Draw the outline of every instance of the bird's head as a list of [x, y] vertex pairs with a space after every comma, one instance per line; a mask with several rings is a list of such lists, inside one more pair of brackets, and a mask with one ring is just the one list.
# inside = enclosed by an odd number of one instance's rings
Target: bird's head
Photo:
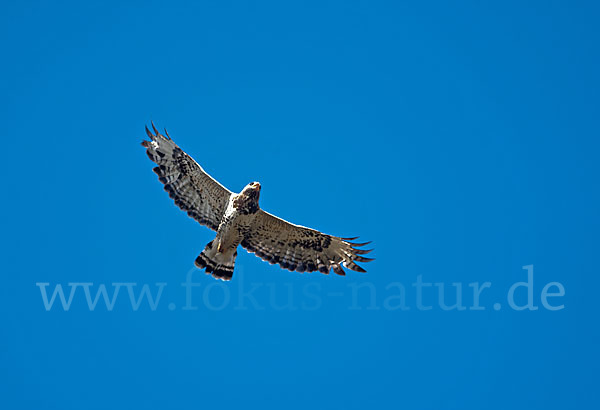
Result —
[[250, 193], [251, 192], [255, 192], [260, 193], [261, 185], [259, 182], [251, 182], [245, 186], [242, 192]]
[[261, 186], [259, 182], [252, 182], [246, 185], [236, 200], [235, 203], [236, 208], [241, 212], [246, 214], [255, 213], [259, 208], [258, 204], [260, 195]]

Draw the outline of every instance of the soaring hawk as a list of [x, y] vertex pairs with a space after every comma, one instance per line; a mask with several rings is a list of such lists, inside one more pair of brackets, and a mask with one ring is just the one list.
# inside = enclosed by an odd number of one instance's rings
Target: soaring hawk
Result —
[[200, 223], [216, 231], [216, 236], [195, 260], [195, 265], [220, 280], [232, 280], [238, 244], [272, 264], [278, 263], [282, 268], [292, 271], [305, 272], [319, 271], [327, 275], [332, 268], [337, 275], [346, 275], [341, 266], [359, 272], [367, 272], [354, 262], [367, 262], [374, 259], [361, 256], [372, 251], [358, 248], [371, 243], [352, 243], [357, 238], [343, 238], [325, 234], [315, 230], [290, 223], [264, 211], [259, 207], [260, 183], [256, 182], [249, 183], [239, 194], [231, 192], [206, 173], [203, 168], [173, 142], [166, 131], [163, 137], [152, 124], [154, 135], [146, 126], [146, 132], [151, 140], [142, 142], [150, 159], [158, 165], [153, 170], [176, 205]]

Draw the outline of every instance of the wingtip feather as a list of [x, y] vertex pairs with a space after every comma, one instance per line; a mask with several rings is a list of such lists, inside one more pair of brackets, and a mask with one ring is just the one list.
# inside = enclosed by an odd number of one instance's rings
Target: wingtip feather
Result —
[[375, 249], [360, 249], [352, 248], [352, 252], [359, 255], [363, 254], [367, 254], [373, 251]]
[[356, 243], [348, 242], [351, 246], [356, 247], [361, 247], [369, 244], [373, 242], [371, 241], [367, 241], [369, 242], [360, 243]]
[[335, 273], [341, 276], [345, 276], [346, 274], [342, 267], [339, 265], [333, 265], [332, 268], [334, 272]]
[[151, 125], [156, 135], [159, 135], [159, 133], [154, 124], [152, 120], [151, 121]]

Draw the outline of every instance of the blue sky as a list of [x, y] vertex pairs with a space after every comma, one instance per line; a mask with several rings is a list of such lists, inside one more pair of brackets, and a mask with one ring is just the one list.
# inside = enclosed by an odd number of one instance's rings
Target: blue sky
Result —
[[[0, 78], [4, 178], [0, 356], [0, 400], [3, 408], [260, 408], [553, 409], [597, 406], [599, 249], [598, 135], [599, 9], [593, 2], [371, 2], [367, 1], [271, 2], [212, 1], [190, 2], [24, 2], [3, 2], [0, 15], [3, 62]], [[373, 241], [375, 261], [365, 265], [368, 274], [350, 272], [347, 276], [289, 273], [240, 250], [233, 281], [225, 285], [193, 269], [193, 260], [214, 234], [179, 211], [163, 191], [140, 144], [151, 119], [225, 186], [238, 192], [250, 180], [262, 182], [261, 207], [288, 220], [340, 236], [355, 236]], [[122, 288], [111, 311], [101, 299], [92, 312], [84, 296], [86, 285], [93, 296], [101, 284], [113, 292], [115, 283]], [[47, 310], [41, 292], [50, 295], [57, 285], [76, 291], [67, 311], [58, 300]], [[509, 302], [509, 288], [527, 279], [527, 266], [533, 264], [532, 301], [537, 310], [514, 310], [527, 302], [527, 288], [519, 286]], [[134, 310], [128, 292], [138, 295], [144, 284], [158, 300], [154, 309], [144, 300]], [[447, 306], [456, 298], [453, 282], [461, 285], [463, 310], [445, 310], [438, 302], [441, 285]], [[487, 284], [480, 296], [480, 309], [474, 309], [472, 283]], [[415, 282], [443, 284], [423, 287], [420, 309]], [[190, 277], [193, 302], [188, 305], [184, 283]], [[401, 309], [397, 303], [402, 287], [406, 295]]]

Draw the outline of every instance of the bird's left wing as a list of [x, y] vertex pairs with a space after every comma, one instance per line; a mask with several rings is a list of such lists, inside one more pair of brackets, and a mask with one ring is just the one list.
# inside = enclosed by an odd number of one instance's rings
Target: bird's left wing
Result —
[[369, 243], [353, 243], [349, 241], [357, 238], [342, 238], [328, 235], [312, 229], [290, 223], [260, 209], [241, 244], [245, 248], [262, 259], [272, 264], [278, 263], [282, 268], [292, 271], [304, 272], [319, 271], [326, 274], [332, 269], [336, 274], [346, 275], [341, 266], [360, 272], [366, 271], [354, 262], [367, 262], [374, 259], [359, 256], [372, 250], [357, 249]]
[[225, 212], [229, 198], [232, 193], [206, 173], [199, 164], [195, 161], [173, 142], [165, 131], [166, 137], [159, 133], [152, 123], [154, 134], [146, 127], [146, 131], [151, 140], [142, 142], [150, 159], [159, 165], [152, 170], [158, 175], [160, 182], [164, 183], [164, 188], [174, 200], [176, 205], [200, 223], [216, 231]]

